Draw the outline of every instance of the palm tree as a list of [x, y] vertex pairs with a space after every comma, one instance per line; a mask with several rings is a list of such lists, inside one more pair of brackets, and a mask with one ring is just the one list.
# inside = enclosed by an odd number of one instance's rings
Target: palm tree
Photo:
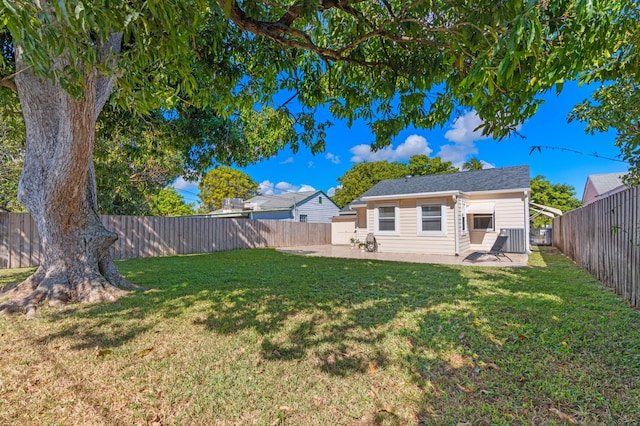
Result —
[[476, 170], [481, 170], [483, 169], [483, 165], [481, 161], [477, 158], [473, 157], [463, 164], [462, 169], [463, 170], [473, 171]]

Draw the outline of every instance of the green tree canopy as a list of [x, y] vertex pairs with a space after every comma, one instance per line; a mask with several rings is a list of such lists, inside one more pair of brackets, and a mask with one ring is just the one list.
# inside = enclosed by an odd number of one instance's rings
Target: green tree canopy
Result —
[[[95, 172], [92, 161], [97, 119], [110, 97], [123, 107], [146, 112], [157, 109], [205, 114], [213, 129], [200, 137], [192, 152], [196, 161], [209, 156], [240, 164], [265, 158], [287, 145], [295, 151], [303, 143], [316, 153], [323, 148], [327, 123], [317, 123], [313, 112], [324, 106], [334, 118], [351, 122], [363, 118], [376, 136], [375, 146], [382, 147], [406, 127], [430, 128], [445, 123], [458, 106], [475, 109], [483, 122], [482, 132], [501, 139], [537, 111], [541, 93], [555, 86], [559, 91], [564, 80], [577, 77], [583, 70], [598, 67], [598, 59], [630, 47], [619, 43], [622, 26], [638, 24], [624, 15], [638, 6], [633, 0], [528, 2], [487, 0], [444, 2], [416, 0], [353, 1], [345, 0], [287, 0], [147, 1], [4, 0], [0, 9], [0, 87], [17, 92], [26, 125], [26, 154], [20, 183], [19, 200], [32, 215], [46, 246], [39, 270], [26, 282], [16, 287], [16, 301], [10, 303], [12, 309], [31, 309], [46, 298], [59, 304], [72, 300], [113, 300], [132, 287], [118, 272], [107, 250], [117, 237], [103, 228], [97, 215]], [[291, 108], [292, 103], [274, 101], [276, 94], [289, 93], [299, 107]], [[189, 129], [199, 135], [199, 125]]]
[[[577, 199], [575, 190], [572, 186], [565, 184], [553, 184], [542, 175], [538, 175], [531, 180], [531, 201], [547, 206], [559, 209], [563, 212], [569, 211], [579, 207], [583, 204]], [[541, 215], [534, 219], [533, 226], [540, 227], [551, 223], [551, 219], [545, 216]]]
[[483, 164], [478, 158], [474, 157], [464, 163], [462, 167], [462, 170], [472, 171], [477, 170], [482, 170], [483, 168]]
[[431, 158], [425, 155], [415, 155], [410, 157], [408, 164], [397, 162], [389, 162], [385, 161], [356, 163], [340, 177], [338, 178], [339, 186], [332, 198], [337, 205], [341, 208], [349, 204], [369, 189], [382, 180], [402, 178], [409, 175], [414, 176], [458, 172], [459, 170], [453, 166], [451, 162], [443, 161], [438, 157]]
[[19, 177], [24, 158], [24, 127], [17, 104], [17, 100], [15, 96], [9, 96], [5, 98], [0, 97], [0, 207], [12, 211], [25, 211], [17, 198]]
[[220, 166], [208, 171], [201, 180], [199, 184], [201, 204], [200, 209], [201, 213], [207, 213], [221, 208], [223, 198], [240, 198], [244, 200], [254, 197], [257, 193], [259, 185], [248, 175], [242, 171], [223, 166]]
[[192, 215], [195, 213], [194, 206], [192, 203], [187, 204], [178, 193], [175, 189], [171, 187], [161, 189], [157, 194], [152, 196], [151, 199], [150, 211], [153, 216], [181, 216]]
[[626, 183], [634, 186], [640, 184], [640, 35], [640, 9], [637, 2], [622, 2], [622, 12], [609, 22], [612, 29], [609, 33], [609, 47], [580, 74], [580, 82], [599, 86], [590, 98], [577, 105], [569, 115], [569, 121], [578, 120], [586, 123], [585, 131], [590, 134], [615, 130], [617, 134], [615, 145], [620, 148], [622, 158], [628, 162], [630, 172], [626, 178]]
[[439, 157], [429, 157], [423, 154], [421, 155], [415, 155], [411, 157], [407, 166], [408, 172], [411, 176], [420, 176], [436, 174], [451, 173], [459, 172], [458, 168], [448, 161], [444, 161]]

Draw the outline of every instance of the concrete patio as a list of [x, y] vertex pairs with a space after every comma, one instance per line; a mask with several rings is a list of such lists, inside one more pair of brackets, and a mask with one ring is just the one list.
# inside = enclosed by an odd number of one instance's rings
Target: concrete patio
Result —
[[528, 259], [528, 254], [522, 254], [508, 253], [509, 258], [512, 258], [512, 263], [505, 257], [498, 261], [494, 255], [485, 255], [481, 256], [474, 261], [464, 260], [467, 256], [473, 253], [473, 251], [465, 252], [458, 256], [446, 255], [410, 254], [376, 252], [371, 253], [347, 246], [337, 245], [317, 245], [313, 246], [289, 247], [276, 248], [279, 252], [309, 256], [341, 258], [377, 260], [417, 263], [444, 264], [452, 265], [475, 266], [514, 267], [522, 267], [527, 265]]

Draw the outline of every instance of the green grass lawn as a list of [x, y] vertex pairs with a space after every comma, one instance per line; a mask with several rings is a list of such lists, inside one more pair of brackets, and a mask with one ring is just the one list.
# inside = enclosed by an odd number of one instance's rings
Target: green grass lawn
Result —
[[[111, 424], [214, 425], [257, 424], [326, 425], [423, 424], [435, 425], [542, 424], [636, 425], [640, 419], [640, 314], [552, 249], [533, 253], [528, 268], [483, 268], [303, 257], [262, 249], [189, 256], [119, 261], [120, 270], [134, 283], [150, 288], [114, 303], [39, 309], [36, 319], [0, 318], [0, 424]], [[0, 285], [27, 277], [28, 270], [0, 270]]]

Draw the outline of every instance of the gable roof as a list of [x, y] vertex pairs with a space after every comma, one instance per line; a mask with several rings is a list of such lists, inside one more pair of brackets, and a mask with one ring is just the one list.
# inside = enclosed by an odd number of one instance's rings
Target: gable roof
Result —
[[514, 190], [530, 188], [529, 165], [487, 169], [475, 171], [466, 171], [454, 173], [411, 177], [381, 181], [363, 194], [359, 199], [364, 199], [368, 197], [379, 197], [383, 196], [417, 194], [449, 192], [473, 192]]
[[599, 174], [593, 174], [588, 176], [588, 181], [591, 181], [591, 184], [598, 194], [602, 194], [608, 192], [621, 186], [623, 186], [622, 177], [626, 174], [623, 172], [617, 172], [619, 173]]
[[319, 190], [315, 191], [289, 192], [280, 194], [264, 195], [259, 195], [245, 201], [255, 206], [254, 210], [270, 211], [283, 210], [290, 210], [294, 208], [294, 206], [303, 203], [319, 194], [324, 195], [329, 201], [333, 202], [323, 191]]

